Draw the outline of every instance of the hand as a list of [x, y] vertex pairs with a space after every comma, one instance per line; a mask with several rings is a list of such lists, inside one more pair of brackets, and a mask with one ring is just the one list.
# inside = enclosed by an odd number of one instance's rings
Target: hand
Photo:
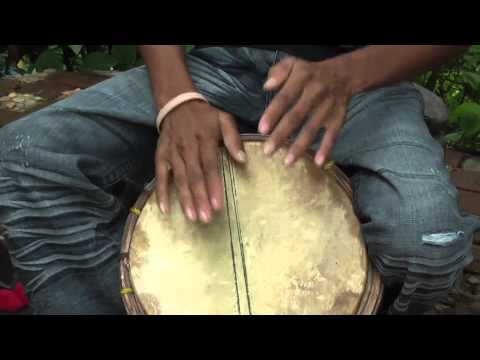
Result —
[[234, 118], [230, 115], [202, 102], [193, 101], [184, 104], [176, 109], [165, 118], [158, 141], [155, 161], [156, 165], [156, 191], [158, 203], [161, 210], [165, 214], [169, 212], [169, 205], [168, 186], [170, 170], [173, 174], [174, 180], [184, 214], [193, 222], [199, 219], [204, 223], [208, 223], [212, 220], [214, 211], [220, 211], [223, 207], [224, 197], [223, 184], [218, 166], [219, 143], [222, 139], [228, 152], [237, 162], [246, 162], [246, 157], [238, 131], [235, 125]]
[[297, 129], [302, 128], [301, 132], [289, 150], [285, 161], [286, 165], [291, 166], [299, 159], [316, 139], [321, 129], [325, 127], [326, 131], [320, 147], [315, 156], [315, 164], [322, 167], [328, 158], [337, 137], [342, 127], [352, 93], [348, 75], [349, 71], [340, 61], [331, 60], [315, 63], [289, 57], [271, 68], [268, 79], [264, 87], [267, 91], [280, 90], [266, 110], [259, 124], [259, 132], [264, 135], [270, 134], [269, 138], [265, 144], [265, 153], [270, 156], [287, 141], [289, 136]]

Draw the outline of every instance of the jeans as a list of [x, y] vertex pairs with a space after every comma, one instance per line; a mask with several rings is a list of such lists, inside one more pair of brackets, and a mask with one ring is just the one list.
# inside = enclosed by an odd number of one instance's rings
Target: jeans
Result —
[[[154, 174], [154, 154], [158, 137], [155, 127], [156, 111], [146, 68], [139, 67], [95, 86], [10, 124], [0, 130], [0, 222], [9, 228], [11, 253], [16, 271], [26, 287], [34, 312], [40, 314], [124, 314], [125, 310], [120, 298], [119, 255], [123, 227], [129, 208]], [[471, 248], [473, 233], [480, 229], [480, 220], [458, 209], [458, 193], [450, 181], [441, 146], [432, 138], [424, 122], [422, 97], [410, 82], [358, 94], [352, 99], [344, 125], [332, 153], [332, 159], [351, 177], [354, 193], [354, 208], [360, 221], [369, 256], [388, 286], [396, 286], [400, 289], [390, 309], [392, 313], [422, 313], [447, 294], [461, 270], [472, 261]], [[271, 66], [287, 55], [280, 52], [246, 48], [215, 47], [195, 50], [188, 56], [187, 63], [197, 90], [207, 97], [211, 104], [234, 115], [242, 132], [255, 131], [260, 117], [273, 96], [261, 89]], [[318, 148], [322, 136], [320, 132], [313, 148]]]

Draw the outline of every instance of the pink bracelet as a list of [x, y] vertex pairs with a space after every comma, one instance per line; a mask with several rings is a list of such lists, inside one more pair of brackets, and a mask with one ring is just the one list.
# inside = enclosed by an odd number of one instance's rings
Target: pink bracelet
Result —
[[184, 93], [177, 96], [168, 102], [160, 111], [156, 120], [157, 129], [160, 133], [160, 127], [163, 121], [168, 114], [176, 108], [181, 105], [187, 102], [195, 100], [200, 100], [208, 103], [207, 99], [199, 93], [193, 92], [187, 92], [189, 93]]

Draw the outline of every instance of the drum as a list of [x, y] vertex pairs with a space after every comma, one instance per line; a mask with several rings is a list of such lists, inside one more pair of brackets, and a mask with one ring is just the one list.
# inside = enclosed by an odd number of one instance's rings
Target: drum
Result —
[[338, 315], [375, 314], [381, 300], [382, 286], [379, 276], [368, 259], [359, 224], [352, 207], [352, 194], [347, 177], [333, 164], [320, 170], [314, 165], [311, 154], [300, 160], [290, 169], [283, 165], [287, 149], [281, 149], [270, 159], [263, 154], [263, 137], [244, 135], [243, 139], [249, 162], [244, 165], [237, 164], [223, 150], [219, 158], [225, 189], [225, 209], [217, 215], [211, 224], [190, 223], [184, 216], [172, 185], [170, 215], [163, 215], [157, 206], [153, 182], [149, 184], [132, 209], [127, 220], [122, 246], [121, 267], [122, 298], [128, 314], [167, 315], [231, 315], [235, 314], [284, 315], [334, 314]]

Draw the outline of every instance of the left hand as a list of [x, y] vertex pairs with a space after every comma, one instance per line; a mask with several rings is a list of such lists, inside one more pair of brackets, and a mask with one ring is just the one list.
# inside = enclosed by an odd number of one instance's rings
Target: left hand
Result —
[[271, 134], [265, 144], [265, 154], [271, 155], [284, 144], [295, 130], [302, 128], [301, 132], [289, 149], [285, 162], [287, 166], [293, 165], [305, 152], [316, 139], [320, 130], [325, 127], [325, 133], [320, 147], [315, 156], [315, 164], [320, 167], [324, 165], [342, 128], [349, 102], [353, 95], [349, 79], [349, 69], [340, 62], [335, 60], [329, 60], [321, 62], [309, 62], [295, 58], [289, 57], [271, 68], [268, 79], [263, 88], [267, 91], [280, 90], [266, 110], [259, 124], [259, 132], [263, 135]]

